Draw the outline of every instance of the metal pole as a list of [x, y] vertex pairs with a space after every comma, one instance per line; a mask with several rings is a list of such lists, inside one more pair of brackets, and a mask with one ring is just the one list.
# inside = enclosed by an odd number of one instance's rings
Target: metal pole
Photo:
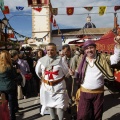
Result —
[[7, 26], [5, 26], [5, 50], [7, 50]]

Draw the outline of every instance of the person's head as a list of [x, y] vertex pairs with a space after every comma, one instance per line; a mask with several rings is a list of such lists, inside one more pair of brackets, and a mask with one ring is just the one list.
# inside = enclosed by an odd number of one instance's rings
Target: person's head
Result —
[[9, 52], [10, 54], [12, 59], [16, 61], [18, 58], [18, 51], [16, 50], [10, 50]]
[[6, 50], [0, 52], [0, 72], [2, 72], [6, 71], [6, 69], [11, 67], [12, 65], [11, 56], [8, 51], [4, 51]]
[[37, 52], [37, 57], [40, 58], [44, 56], [44, 51], [41, 49], [40, 48]]
[[63, 57], [64, 55], [63, 51], [61, 51], [63, 50], [59, 51], [59, 56]]
[[21, 59], [25, 58], [24, 57], [24, 51], [20, 51], [18, 57]]
[[91, 16], [87, 16], [87, 22], [91, 22]]
[[92, 58], [94, 58], [96, 53], [96, 45], [94, 41], [92, 40], [86, 40], [88, 41], [84, 42], [83, 46], [84, 52], [87, 56], [87, 57]]
[[71, 57], [71, 49], [69, 45], [67, 44], [66, 44], [62, 46], [62, 50], [65, 56], [67, 57]]
[[52, 43], [49, 43], [49, 45], [48, 43], [46, 47], [47, 55], [52, 58], [53, 57], [57, 55], [57, 49], [56, 44]]

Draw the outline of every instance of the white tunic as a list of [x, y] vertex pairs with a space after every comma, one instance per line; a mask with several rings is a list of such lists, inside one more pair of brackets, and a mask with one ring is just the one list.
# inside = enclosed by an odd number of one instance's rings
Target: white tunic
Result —
[[[47, 107], [60, 108], [65, 110], [68, 107], [69, 99], [66, 89], [66, 85], [65, 80], [62, 80], [61, 82], [56, 85], [52, 86], [47, 85], [46, 83], [42, 82], [40, 89], [40, 101], [41, 105], [45, 108]], [[56, 80], [60, 79], [68, 73], [68, 70], [64, 67], [62, 63], [62, 58], [59, 63], [57, 65], [53, 66], [53, 70], [52, 70], [53, 72], [58, 70], [58, 75], [54, 75], [53, 73], [53, 78], [55, 79], [50, 79], [50, 81]], [[38, 76], [39, 77], [40, 77], [40, 73], [42, 73], [42, 77], [43, 76], [45, 80], [49, 80], [49, 75], [45, 75], [44, 73], [45, 71], [45, 67], [39, 60], [36, 66], [36, 70], [35, 68], [36, 73]]]

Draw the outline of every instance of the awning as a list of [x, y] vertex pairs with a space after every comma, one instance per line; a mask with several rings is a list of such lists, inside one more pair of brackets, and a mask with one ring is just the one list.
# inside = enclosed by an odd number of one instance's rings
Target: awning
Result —
[[114, 40], [115, 34], [111, 31], [113, 30], [110, 31], [101, 37], [99, 40], [95, 41], [95, 42], [97, 46], [97, 50], [103, 52], [111, 53], [112, 52], [113, 54], [114, 48], [114, 44], [115, 46]]

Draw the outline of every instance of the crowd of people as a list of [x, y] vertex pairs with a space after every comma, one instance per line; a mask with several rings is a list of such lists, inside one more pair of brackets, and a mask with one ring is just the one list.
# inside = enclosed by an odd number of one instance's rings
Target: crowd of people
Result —
[[[104, 80], [105, 76], [108, 80], [112, 81], [114, 80], [114, 76], [110, 66], [116, 64], [120, 61], [120, 38], [116, 37], [114, 40], [116, 44], [114, 50], [114, 54], [110, 55], [102, 53], [96, 52], [96, 43], [92, 40], [85, 41], [82, 48], [77, 48], [73, 51], [68, 44], [62, 46], [62, 49], [59, 51], [57, 51], [57, 46], [53, 43], [49, 43], [46, 47], [46, 51], [40, 49], [33, 53], [31, 48], [27, 51], [20, 49], [19, 51], [15, 50], [6, 51], [5, 49], [0, 52], [0, 92], [5, 94], [7, 101], [8, 99], [10, 114], [10, 120], [16, 120], [16, 114], [21, 109], [18, 104], [18, 96], [19, 92], [17, 88], [20, 86], [22, 90], [22, 99], [26, 99], [31, 96], [31, 89], [35, 91], [40, 98], [40, 103], [42, 106], [41, 110], [41, 114], [44, 115], [45, 109], [49, 109], [50, 116], [52, 120], [56, 120], [57, 119], [62, 120], [66, 118], [66, 120], [102, 120], [103, 109], [104, 95]], [[69, 119], [65, 115], [66, 110], [69, 115]]]

